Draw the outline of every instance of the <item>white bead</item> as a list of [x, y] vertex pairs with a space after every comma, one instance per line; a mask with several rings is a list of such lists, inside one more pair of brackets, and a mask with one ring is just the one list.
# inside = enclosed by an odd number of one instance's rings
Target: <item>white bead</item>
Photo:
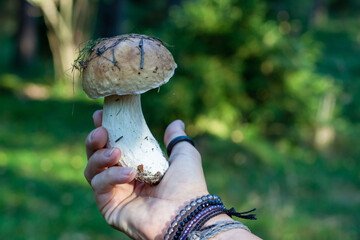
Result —
[[172, 222], [171, 227], [175, 227], [178, 223], [179, 222], [175, 220], [175, 221]]

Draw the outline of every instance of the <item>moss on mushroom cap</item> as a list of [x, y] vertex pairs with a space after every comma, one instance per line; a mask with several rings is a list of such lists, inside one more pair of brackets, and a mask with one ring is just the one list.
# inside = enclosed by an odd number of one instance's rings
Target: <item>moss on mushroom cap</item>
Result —
[[82, 60], [82, 80], [83, 89], [89, 97], [94, 99], [112, 95], [140, 94], [154, 88], [156, 88], [167, 82], [172, 76], [176, 67], [172, 54], [170, 53], [159, 39], [145, 35], [129, 34], [101, 40], [93, 47], [85, 60]]

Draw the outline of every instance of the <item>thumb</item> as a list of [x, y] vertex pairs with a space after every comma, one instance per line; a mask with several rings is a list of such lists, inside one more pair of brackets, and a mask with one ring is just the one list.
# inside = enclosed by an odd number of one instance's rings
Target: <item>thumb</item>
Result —
[[[167, 183], [171, 190], [172, 189], [179, 190], [180, 185], [186, 189], [191, 189], [188, 191], [193, 192], [195, 188], [200, 192], [207, 192], [207, 189], [204, 175], [202, 167], [201, 158], [200, 154], [197, 150], [193, 145], [186, 141], [181, 141], [176, 143], [171, 152], [169, 160], [170, 166], [161, 183]], [[169, 144], [174, 138], [181, 136], [186, 136], [184, 123], [180, 120], [176, 120], [169, 125], [165, 132], [164, 141], [167, 148]]]
[[[201, 158], [199, 153], [193, 145], [186, 141], [182, 141], [177, 143], [176, 143], [172, 149], [170, 158], [169, 159], [170, 164], [175, 160], [181, 157], [183, 159], [188, 159], [192, 161], [194, 161], [201, 162]], [[186, 136], [185, 129], [185, 125], [181, 120], [177, 120], [173, 122], [172, 122], [167, 128], [165, 132], [164, 139], [165, 146], [168, 147], [169, 143], [175, 138], [181, 136]]]

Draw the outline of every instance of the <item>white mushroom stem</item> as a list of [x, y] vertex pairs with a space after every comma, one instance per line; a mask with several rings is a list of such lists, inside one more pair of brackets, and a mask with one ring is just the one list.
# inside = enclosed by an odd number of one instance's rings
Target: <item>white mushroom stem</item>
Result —
[[[155, 176], [161, 177], [166, 171], [168, 167], [168, 163], [158, 143], [151, 133], [146, 123], [142, 112], [141, 105], [140, 95], [126, 95], [122, 96], [115, 95], [106, 97], [105, 98], [103, 109], [103, 126], [107, 129], [109, 137], [108, 147], [113, 148], [115, 147], [121, 149], [121, 158], [119, 162], [121, 166], [131, 167], [137, 169], [138, 171], [137, 177], [141, 180], [146, 182], [153, 181]], [[155, 180], [159, 181], [160, 179]]]

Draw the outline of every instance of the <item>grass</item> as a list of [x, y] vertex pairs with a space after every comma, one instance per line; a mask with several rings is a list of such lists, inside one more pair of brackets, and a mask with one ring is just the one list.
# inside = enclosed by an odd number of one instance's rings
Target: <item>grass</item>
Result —
[[[97, 102], [56, 100], [36, 101], [17, 96], [10, 92], [2, 92], [0, 99], [1, 103], [0, 134], [0, 186], [2, 193], [0, 200], [0, 239], [31, 239], [127, 239], [127, 237], [107, 226], [100, 215], [94, 202], [91, 190], [83, 176], [86, 159], [84, 149], [84, 139], [93, 127], [91, 117], [93, 112], [100, 107]], [[333, 159], [306, 152], [295, 154], [280, 153], [275, 146], [260, 139], [250, 139], [239, 144], [205, 135], [197, 138], [197, 145], [203, 156], [204, 168], [210, 191], [221, 196], [228, 207], [233, 206], [240, 210], [247, 210], [257, 206], [258, 221], [244, 221], [254, 232], [265, 239], [359, 239], [360, 211], [360, 193], [357, 189], [359, 185], [360, 168], [356, 163], [346, 162], [341, 159]], [[71, 114], [75, 103], [74, 115]]]
[[94, 110], [99, 108], [99, 105], [81, 102], [75, 102], [76, 112], [72, 115], [73, 102], [64, 102], [52, 100], [44, 101], [35, 101], [17, 97], [11, 94], [1, 93], [0, 157], [0, 182], [2, 193], [0, 200], [0, 239], [127, 239], [124, 235], [115, 231], [105, 224], [94, 202], [92, 192], [83, 176], [83, 171], [86, 161], [83, 143], [86, 136], [93, 127], [91, 117]]

